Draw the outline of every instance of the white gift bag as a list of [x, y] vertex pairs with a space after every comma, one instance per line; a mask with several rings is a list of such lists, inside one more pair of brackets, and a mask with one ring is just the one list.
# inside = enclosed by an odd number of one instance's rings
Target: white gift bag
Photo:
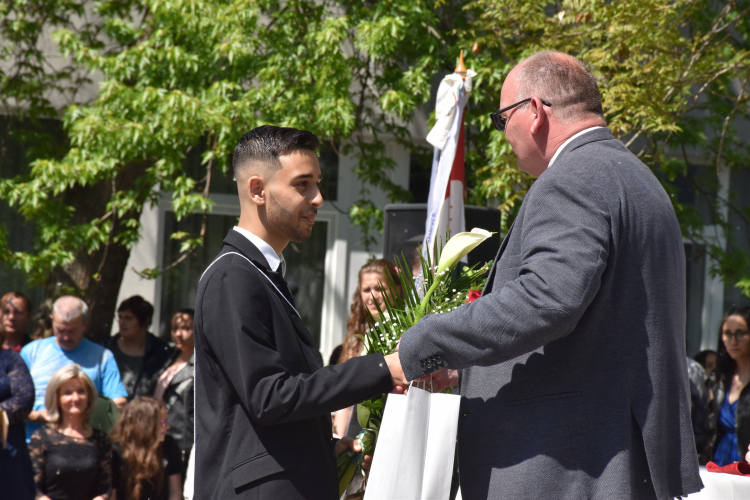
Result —
[[365, 492], [365, 500], [447, 500], [450, 492], [460, 400], [460, 396], [445, 394], [432, 394], [416, 387], [411, 387], [406, 396], [389, 393]]

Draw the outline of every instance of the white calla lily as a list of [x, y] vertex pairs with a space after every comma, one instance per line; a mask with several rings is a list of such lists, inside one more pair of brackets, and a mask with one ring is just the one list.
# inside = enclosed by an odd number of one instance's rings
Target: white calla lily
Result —
[[480, 228], [474, 228], [469, 232], [464, 232], [456, 234], [450, 239], [442, 250], [438, 266], [438, 271], [448, 271], [453, 269], [463, 257], [492, 235], [492, 233]]
[[430, 289], [425, 292], [425, 295], [418, 308], [418, 318], [422, 317], [432, 295], [440, 282], [439, 276], [449, 274], [462, 258], [493, 234], [490, 232], [480, 228], [474, 228], [469, 232], [464, 232], [456, 234], [448, 241], [442, 250], [437, 268], [436, 267], [435, 279]]

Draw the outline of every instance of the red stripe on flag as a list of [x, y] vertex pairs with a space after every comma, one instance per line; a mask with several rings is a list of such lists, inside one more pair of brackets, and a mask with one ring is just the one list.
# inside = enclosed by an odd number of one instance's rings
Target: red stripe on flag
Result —
[[464, 199], [465, 197], [465, 140], [464, 119], [464, 115], [461, 116], [461, 124], [459, 130], [459, 136], [457, 144], [456, 151], [446, 192], [445, 198], [450, 197], [450, 189], [451, 181], [457, 180], [461, 182], [464, 187]]

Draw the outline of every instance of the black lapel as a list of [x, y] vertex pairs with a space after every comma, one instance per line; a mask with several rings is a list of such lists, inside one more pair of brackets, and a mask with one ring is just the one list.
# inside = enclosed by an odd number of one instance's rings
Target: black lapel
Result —
[[270, 270], [266, 259], [253, 243], [237, 231], [231, 229], [225, 238], [224, 243], [235, 248], [251, 260], [265, 276], [269, 278], [286, 300], [282, 301], [297, 333], [297, 339], [310, 373], [321, 367], [318, 355], [318, 350], [311, 335], [296, 311], [292, 294], [281, 274]]
[[270, 271], [267, 260], [256, 246], [249, 241], [246, 237], [233, 229], [231, 229], [223, 241], [224, 243], [233, 247], [253, 262], [259, 269], [266, 274]]
[[264, 272], [271, 280], [276, 286], [285, 298], [296, 308], [296, 305], [292, 294], [288, 287], [287, 283], [280, 272], [276, 272], [265, 269]]
[[170, 381], [169, 385], [172, 386], [177, 385], [186, 379], [191, 378], [192, 374], [190, 368], [190, 363], [189, 363], [179, 371], [174, 376]]

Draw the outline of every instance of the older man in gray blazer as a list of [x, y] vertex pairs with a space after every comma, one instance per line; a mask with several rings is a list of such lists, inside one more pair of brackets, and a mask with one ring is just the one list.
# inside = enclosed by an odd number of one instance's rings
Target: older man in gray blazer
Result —
[[670, 200], [653, 173], [606, 129], [597, 82], [578, 60], [558, 52], [540, 52], [522, 62], [509, 73], [502, 88], [500, 111], [493, 114], [493, 121], [514, 149], [520, 170], [537, 177], [498, 253], [481, 298], [450, 313], [429, 316], [404, 334], [400, 346], [400, 360], [406, 377], [412, 380], [443, 368], [438, 377], [458, 383], [462, 400], [458, 439], [459, 467], [463, 499], [499, 499], [670, 498], [701, 490], [692, 428], [685, 351], [685, 263], [681, 232]]

